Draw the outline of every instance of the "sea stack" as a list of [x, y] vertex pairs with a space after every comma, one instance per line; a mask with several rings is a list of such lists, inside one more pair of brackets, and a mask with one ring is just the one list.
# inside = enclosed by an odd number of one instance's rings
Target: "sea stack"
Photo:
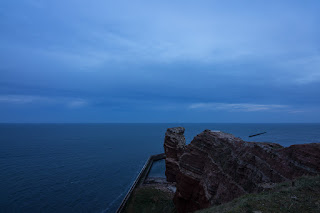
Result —
[[185, 128], [181, 127], [178, 127], [174, 128], [168, 128], [166, 134], [165, 133], [164, 148], [166, 156], [165, 165], [166, 163], [166, 172], [165, 170], [166, 177], [168, 182], [176, 182], [176, 174], [178, 173], [179, 169], [178, 161], [184, 151], [185, 146], [186, 146], [184, 134]]
[[167, 180], [171, 182], [176, 182], [177, 189], [174, 198], [174, 202], [178, 212], [181, 213], [191, 212], [230, 201], [244, 194], [268, 190], [273, 184], [293, 179], [305, 175], [316, 175], [320, 173], [320, 143], [294, 145], [286, 148], [274, 143], [246, 142], [230, 134], [222, 132], [206, 130], [194, 137], [190, 144], [185, 145], [184, 128], [179, 127], [177, 128], [169, 128], [166, 133], [164, 145], [166, 156], [166, 172]]

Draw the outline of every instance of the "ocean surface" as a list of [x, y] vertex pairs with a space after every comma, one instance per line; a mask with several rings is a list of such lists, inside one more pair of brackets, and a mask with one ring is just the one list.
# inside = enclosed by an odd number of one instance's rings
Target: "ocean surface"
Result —
[[[186, 128], [185, 136], [188, 144], [194, 136], [206, 129], [219, 130], [231, 133], [247, 141], [253, 141], [274, 142], [286, 146], [303, 143], [320, 142], [320, 124], [0, 124], [0, 212], [81, 212], [106, 213], [115, 212], [124, 196], [147, 159], [150, 155], [162, 153], [165, 132], [168, 127], [182, 126]], [[266, 131], [266, 134], [251, 138], [247, 136], [257, 133]], [[164, 164], [160, 163], [154, 168], [164, 168]]]

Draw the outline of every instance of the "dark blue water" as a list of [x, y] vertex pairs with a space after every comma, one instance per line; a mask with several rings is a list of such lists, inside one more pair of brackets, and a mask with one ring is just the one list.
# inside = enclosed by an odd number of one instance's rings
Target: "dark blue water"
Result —
[[156, 178], [163, 178], [167, 177], [165, 175], [165, 159], [161, 159], [163, 160], [159, 160], [154, 162], [153, 163], [151, 167], [150, 171], [147, 177]]
[[188, 142], [197, 134], [205, 129], [220, 130], [232, 133], [245, 140], [249, 140], [248, 135], [266, 131], [269, 133], [250, 139], [256, 141], [276, 142], [285, 146], [301, 143], [320, 142], [320, 124], [314, 124], [0, 124], [0, 212], [114, 212], [147, 159], [151, 154], [163, 153], [163, 142], [166, 128], [176, 126], [183, 126], [187, 129], [185, 135]]

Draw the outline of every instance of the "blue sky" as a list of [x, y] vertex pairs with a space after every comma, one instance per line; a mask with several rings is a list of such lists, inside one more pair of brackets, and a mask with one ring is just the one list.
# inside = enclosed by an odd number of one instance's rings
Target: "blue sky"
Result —
[[320, 2], [316, 0], [298, 1], [294, 0], [242, 1], [201, 1], [164, 0], [160, 1], [57, 0], [53, 1], [35, 0], [2, 0], [0, 6], [0, 122], [263, 122], [320, 122]]

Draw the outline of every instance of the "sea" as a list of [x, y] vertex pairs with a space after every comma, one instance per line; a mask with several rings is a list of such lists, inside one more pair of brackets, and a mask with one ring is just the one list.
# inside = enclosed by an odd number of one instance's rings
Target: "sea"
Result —
[[[206, 129], [228, 132], [247, 141], [274, 142], [286, 146], [305, 143], [320, 143], [320, 124], [196, 124], [176, 123], [160, 124], [0, 124], [0, 212], [21, 212], [25, 213], [50, 212], [79, 212], [108, 213], [115, 212], [127, 192], [149, 156], [164, 152], [163, 145], [166, 128], [182, 126], [186, 129], [185, 135], [187, 143], [190, 143], [194, 136]], [[266, 131], [268, 133], [251, 138], [247, 136]], [[158, 168], [165, 168], [161, 164]]]

